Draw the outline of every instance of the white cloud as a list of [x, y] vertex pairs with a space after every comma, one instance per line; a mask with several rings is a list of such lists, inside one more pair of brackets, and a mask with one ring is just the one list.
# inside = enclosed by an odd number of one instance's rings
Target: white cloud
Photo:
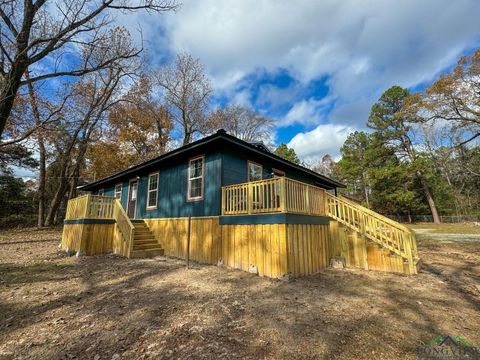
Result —
[[347, 126], [331, 124], [324, 124], [317, 126], [313, 131], [296, 134], [287, 145], [295, 150], [297, 154], [303, 161], [312, 162], [318, 162], [323, 156], [327, 154], [331, 155], [335, 160], [340, 156], [339, 149], [344, 142], [348, 135], [354, 131], [354, 129]]
[[[310, 127], [327, 122], [345, 126], [328, 128], [322, 124], [309, 133], [298, 134], [291, 142], [297, 144], [321, 137], [323, 144], [337, 143], [323, 148], [313, 140], [312, 146], [318, 152], [325, 150], [336, 155], [346, 129], [360, 129], [364, 127], [372, 104], [386, 89], [395, 84], [405, 87], [412, 87], [431, 80], [440, 71], [453, 64], [462, 52], [479, 44], [480, 30], [478, 23], [480, 0], [408, 0], [396, 1], [364, 0], [323, 1], [309, 0], [286, 1], [266, 0], [183, 0], [179, 12], [149, 17], [144, 14], [129, 15], [127, 26], [136, 28], [140, 23], [143, 28], [143, 35], [154, 63], [158, 63], [165, 59], [165, 53], [189, 52], [204, 63], [218, 92], [237, 102], [250, 105], [254, 87], [245, 83], [259, 81], [253, 74], [265, 72], [274, 73], [280, 69], [287, 71], [296, 80], [287, 88], [280, 88], [272, 84], [261, 85], [255, 106], [267, 114], [269, 106], [278, 107], [283, 103], [292, 104], [289, 112], [278, 122], [279, 127], [296, 123]], [[311, 81], [326, 78], [328, 89], [327, 97], [320, 105], [318, 98], [303, 92]], [[323, 130], [335, 130], [327, 136]], [[305, 145], [299, 150], [306, 154]]]
[[[430, 79], [439, 71], [452, 63], [461, 51], [471, 46], [479, 38], [478, 15], [480, 11], [480, 2], [476, 0], [453, 1], [449, 0], [361, 1], [353, 0], [320, 2], [311, 0], [301, 0], [293, 2], [246, 0], [241, 1], [185, 0], [181, 8], [176, 14], [168, 15], [165, 36], [173, 52], [188, 51], [205, 63], [217, 87], [231, 87], [244, 76], [260, 69], [274, 71], [280, 68], [286, 69], [302, 83], [327, 75], [331, 98], [341, 98], [336, 105], [339, 109], [353, 102], [363, 101], [363, 109], [380, 95], [382, 91], [394, 84], [409, 87]], [[348, 122], [364, 122], [365, 118], [356, 117]]]
[[320, 100], [311, 99], [303, 100], [295, 103], [286, 115], [278, 124], [280, 126], [287, 126], [295, 124], [301, 124], [306, 126], [310, 125], [314, 125], [320, 123], [325, 116], [327, 112], [326, 107], [331, 100], [328, 96]]

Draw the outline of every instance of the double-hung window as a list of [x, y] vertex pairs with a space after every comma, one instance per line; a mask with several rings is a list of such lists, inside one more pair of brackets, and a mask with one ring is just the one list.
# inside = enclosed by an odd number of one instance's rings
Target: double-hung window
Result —
[[99, 195], [97, 196], [104, 196], [104, 189], [102, 188], [103, 189], [99, 189], [97, 194]]
[[262, 175], [263, 169], [262, 165], [249, 161], [248, 162], [248, 181], [253, 181], [262, 180]]
[[147, 209], [155, 209], [157, 206], [158, 196], [159, 174], [160, 173], [149, 174], [148, 181], [147, 203]]
[[203, 200], [204, 178], [204, 157], [200, 156], [189, 160], [188, 171], [188, 200], [192, 201]]
[[115, 198], [121, 200], [122, 194], [122, 184], [117, 184], [115, 185], [114, 194]]

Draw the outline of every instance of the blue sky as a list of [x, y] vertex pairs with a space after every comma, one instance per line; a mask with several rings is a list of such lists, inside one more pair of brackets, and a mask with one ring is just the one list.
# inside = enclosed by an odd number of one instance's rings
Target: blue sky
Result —
[[152, 63], [159, 64], [166, 61], [179, 52], [188, 52], [203, 62], [216, 90], [213, 106], [230, 102], [250, 106], [265, 115], [275, 119], [275, 143], [285, 142], [294, 148], [303, 160], [315, 161], [327, 153], [337, 157], [341, 145], [350, 132], [364, 129], [371, 105], [386, 89], [395, 84], [416, 90], [420, 90], [442, 72], [454, 65], [458, 57], [479, 45], [480, 31], [478, 20], [480, 0], [469, 0], [335, 1], [202, 0], [198, 1], [185, 0], [177, 13], [158, 16], [129, 16], [125, 23], [134, 30], [141, 25]]
[[163, 14], [129, 13], [117, 16], [116, 23], [129, 29], [139, 47], [142, 40], [151, 67], [155, 68], [173, 60], [177, 53], [186, 52], [199, 59], [204, 65], [215, 91], [211, 106], [215, 108], [229, 103], [250, 106], [260, 113], [276, 120], [272, 136], [276, 144], [283, 142], [294, 148], [301, 159], [312, 164], [326, 154], [338, 157], [340, 148], [348, 134], [356, 130], [364, 130], [370, 107], [386, 89], [394, 84], [420, 91], [442, 73], [454, 66], [459, 56], [470, 52], [480, 45], [480, 0], [377, 0], [178, 0], [182, 3], [178, 11]]
[[442, 72], [454, 65], [459, 55], [466, 53], [478, 46], [480, 41], [480, 0], [401, 0], [397, 1], [349, 0], [181, 0], [182, 5], [177, 12], [163, 14], [129, 13], [117, 17], [117, 23], [127, 27], [138, 42], [143, 39], [150, 64], [154, 68], [172, 60], [177, 53], [188, 52], [203, 63], [215, 89], [212, 107], [233, 103], [252, 107], [258, 112], [275, 120], [274, 138], [276, 143], [284, 142], [295, 149], [303, 161], [314, 162], [327, 153], [337, 158], [341, 145], [350, 132], [364, 129], [370, 108], [384, 90], [395, 84], [419, 91]]

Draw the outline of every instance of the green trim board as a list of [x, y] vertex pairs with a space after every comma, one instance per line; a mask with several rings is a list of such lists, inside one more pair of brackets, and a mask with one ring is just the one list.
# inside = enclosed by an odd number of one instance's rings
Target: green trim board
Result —
[[304, 224], [325, 225], [329, 225], [330, 218], [326, 216], [316, 216], [288, 213], [275, 213], [271, 214], [262, 214], [242, 215], [220, 216], [220, 225], [233, 225], [240, 224], [238, 225], [253, 224]]
[[97, 219], [83, 218], [85, 219], [80, 219], [64, 220], [64, 225], [83, 224], [115, 224], [116, 221], [112, 219]]

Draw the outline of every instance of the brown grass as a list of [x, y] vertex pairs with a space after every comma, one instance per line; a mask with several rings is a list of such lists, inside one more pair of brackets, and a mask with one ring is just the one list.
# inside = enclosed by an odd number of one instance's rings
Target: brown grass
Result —
[[315, 275], [287, 283], [258, 277], [244, 272], [211, 266], [197, 265], [187, 272], [182, 261], [162, 257], [146, 260], [129, 260], [110, 255], [68, 259], [57, 247], [61, 235], [60, 231], [31, 231], [0, 232], [0, 359], [96, 359], [110, 359], [117, 354], [123, 358], [188, 359], [240, 358], [295, 359], [333, 358], [346, 359], [417, 359], [416, 348], [419, 342], [427, 342], [439, 335], [459, 335], [466, 340], [479, 343], [480, 305], [480, 243], [420, 241], [419, 249], [424, 265], [420, 275], [411, 277], [360, 270], [327, 270]]
[[415, 230], [419, 229], [423, 230], [427, 230], [431, 233], [438, 234], [480, 234], [480, 226], [477, 226], [471, 223], [449, 224], [444, 224], [420, 223], [418, 224], [405, 224], [409, 227]]

